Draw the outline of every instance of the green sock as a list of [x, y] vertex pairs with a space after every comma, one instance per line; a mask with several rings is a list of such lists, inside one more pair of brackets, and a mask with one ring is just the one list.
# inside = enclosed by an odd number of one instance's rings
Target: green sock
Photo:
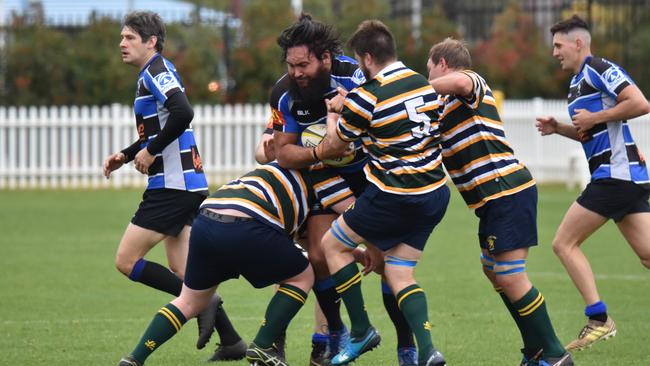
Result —
[[548, 315], [543, 295], [533, 286], [523, 297], [512, 304], [515, 309], [517, 309], [521, 322], [522, 333], [526, 334], [524, 339], [528, 338], [532, 349], [543, 349], [543, 356], [558, 357], [566, 352], [556, 335]]
[[495, 291], [499, 294], [502, 300], [515, 322], [520, 332], [523, 343], [524, 348], [527, 349], [533, 350], [535, 343], [531, 336], [528, 332], [525, 332], [518, 312], [500, 287], [494, 287]]
[[176, 334], [187, 321], [185, 317], [180, 310], [170, 303], [161, 308], [152, 320], [136, 347], [131, 354], [139, 363], [144, 363], [147, 357], [157, 349], [161, 345]]
[[351, 321], [351, 328], [350, 332], [352, 337], [362, 337], [371, 325], [366, 311], [361, 289], [361, 275], [355, 262], [352, 262], [341, 269], [332, 275], [337, 290], [345, 304], [347, 310]]
[[268, 305], [263, 322], [254, 340], [255, 345], [264, 348], [269, 348], [287, 326], [291, 320], [305, 303], [307, 295], [304, 291], [294, 286], [288, 284], [284, 284], [280, 286]]
[[399, 291], [396, 296], [399, 308], [408, 322], [411, 329], [415, 336], [418, 348], [418, 356], [420, 360], [425, 360], [429, 352], [433, 347], [430, 331], [431, 325], [428, 320], [428, 314], [426, 296], [422, 288], [417, 284], [413, 284]]

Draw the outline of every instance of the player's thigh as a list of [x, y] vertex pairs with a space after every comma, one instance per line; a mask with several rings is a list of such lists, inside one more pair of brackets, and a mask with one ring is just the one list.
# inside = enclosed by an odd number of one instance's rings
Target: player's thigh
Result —
[[640, 213], [628, 214], [621, 221], [617, 223], [618, 228], [637, 255], [644, 261], [650, 261], [650, 212], [642, 212]]
[[607, 222], [607, 218], [582, 206], [578, 203], [574, 202], [567, 211], [556, 233], [554, 241], [554, 246], [562, 247], [579, 245], [603, 225]]
[[323, 249], [321, 243], [324, 235], [329, 229], [332, 223], [338, 216], [334, 214], [319, 214], [317, 215], [312, 215], [308, 218], [307, 225], [307, 251], [309, 255], [310, 262], [315, 266], [317, 271], [320, 265], [326, 266], [326, 263]]
[[178, 235], [177, 237], [169, 236], [165, 238], [165, 247], [168, 263], [171, 270], [182, 278], [184, 275], [186, 266], [189, 244], [189, 239], [191, 231], [191, 226], [186, 225]]
[[124, 233], [117, 250], [116, 257], [116, 262], [118, 266], [123, 265], [132, 265], [139, 259], [143, 257], [159, 242], [165, 238], [164, 234], [129, 223]]

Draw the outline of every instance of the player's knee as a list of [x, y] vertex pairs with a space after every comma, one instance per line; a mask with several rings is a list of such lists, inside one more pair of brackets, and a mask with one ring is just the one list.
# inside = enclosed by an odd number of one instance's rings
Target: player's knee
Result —
[[178, 277], [182, 279], [184, 279], [185, 270], [184, 266], [180, 266], [176, 264], [170, 263], [169, 266], [170, 271], [172, 272]]
[[483, 254], [481, 254], [480, 258], [483, 272], [484, 274], [491, 283], [496, 284], [496, 280], [494, 270], [494, 263], [495, 263], [494, 259], [487, 256]]
[[569, 249], [569, 245], [566, 243], [562, 241], [555, 239], [552, 244], [552, 249], [556, 256], [560, 257], [564, 256], [568, 253]]
[[502, 261], [495, 261], [493, 271], [495, 275], [495, 279], [494, 283], [499, 287], [506, 289], [517, 284], [526, 278], [525, 269], [525, 259], [518, 259], [520, 260]]
[[303, 290], [303, 291], [308, 292], [313, 286], [315, 279], [314, 272], [312, 266], [308, 264], [307, 268], [299, 274], [281, 283], [289, 284], [297, 287]]
[[115, 265], [117, 270], [123, 274], [128, 277], [131, 273], [135, 264], [135, 261], [129, 260], [128, 259], [123, 257], [118, 254], [115, 259]]

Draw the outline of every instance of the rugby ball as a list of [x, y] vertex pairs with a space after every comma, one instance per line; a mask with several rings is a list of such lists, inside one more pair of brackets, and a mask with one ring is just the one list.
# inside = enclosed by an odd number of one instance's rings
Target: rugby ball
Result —
[[[327, 128], [325, 124], [314, 124], [309, 126], [302, 132], [301, 137], [301, 142], [304, 147], [310, 147], [308, 148], [316, 147], [322, 140], [326, 136]], [[322, 162], [327, 165], [331, 166], [338, 167], [346, 165], [351, 162], [354, 158], [355, 154], [345, 155], [345, 156], [333, 159], [324, 159]], [[350, 148], [354, 150], [354, 143], [350, 141]]]

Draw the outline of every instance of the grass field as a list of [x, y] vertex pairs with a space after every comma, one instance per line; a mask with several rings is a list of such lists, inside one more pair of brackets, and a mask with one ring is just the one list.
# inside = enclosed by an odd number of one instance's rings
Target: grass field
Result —
[[[140, 199], [141, 191], [44, 191], [0, 191], [0, 265], [2, 277], [0, 284], [0, 365], [116, 365], [120, 357], [130, 351], [157, 310], [170, 300], [169, 296], [127, 280], [113, 266], [114, 251], [124, 229]], [[446, 217], [431, 237], [417, 271], [420, 284], [426, 290], [435, 344], [445, 353], [449, 365], [517, 365], [520, 358], [518, 332], [498, 297], [482, 275], [475, 236], [477, 220], [455, 193]], [[650, 272], [643, 268], [614, 225], [610, 223], [583, 246], [596, 273], [600, 291], [618, 325], [619, 335], [614, 339], [573, 355], [577, 365], [650, 365]], [[551, 251], [550, 241], [566, 209], [577, 194], [558, 187], [541, 187], [538, 219], [541, 245], [531, 251], [527, 269], [532, 281], [544, 293], [556, 331], [564, 343], [577, 334], [584, 322], [582, 300]], [[230, 281], [220, 288], [227, 310], [241, 334], [250, 342], [257, 329], [272, 290], [255, 290], [244, 281]], [[361, 358], [357, 365], [395, 365], [395, 335], [382, 306], [377, 275], [365, 278], [363, 285], [371, 319], [383, 336], [382, 346]], [[147, 365], [203, 365], [213, 349], [195, 350], [196, 326], [192, 320], [179, 334], [149, 358]], [[311, 294], [308, 304], [291, 324], [288, 335], [288, 362], [293, 365], [308, 365], [313, 306]], [[164, 263], [163, 247], [158, 247], [148, 257]], [[244, 365], [243, 360], [229, 365]]]

